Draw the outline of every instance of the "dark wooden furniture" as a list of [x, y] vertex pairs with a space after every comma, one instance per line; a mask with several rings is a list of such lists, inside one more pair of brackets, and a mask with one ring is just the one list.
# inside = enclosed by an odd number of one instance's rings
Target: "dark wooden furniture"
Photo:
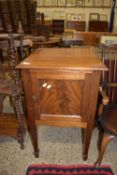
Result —
[[66, 21], [66, 29], [72, 29], [78, 31], [85, 31], [86, 29], [86, 22], [84, 21]]
[[[27, 37], [23, 37], [23, 33], [17, 34], [19, 33], [13, 33], [13, 39], [15, 40], [14, 43], [15, 47], [17, 48], [16, 51], [17, 49], [19, 56], [18, 54], [19, 61], [23, 60], [24, 58], [28, 56], [31, 52], [31, 50], [33, 46], [33, 41], [29, 36]], [[0, 35], [0, 41], [8, 40], [8, 38], [9, 34], [7, 33], [3, 33], [1, 34]], [[3, 52], [2, 49], [4, 49], [1, 45], [0, 52], [0, 61], [3, 62], [4, 60]], [[6, 49], [8, 45], [9, 44], [6, 44]]]
[[[23, 91], [19, 72], [15, 68], [18, 62], [18, 56], [17, 58], [16, 47], [17, 49], [20, 45], [20, 44], [18, 45], [14, 42], [13, 35], [12, 33], [9, 33], [8, 40], [0, 41], [0, 48], [5, 49], [3, 48], [7, 49], [7, 60], [9, 64], [9, 65], [7, 68], [7, 73], [9, 68], [9, 76], [8, 75], [5, 75], [5, 70], [3, 65], [1, 63], [0, 68], [1, 68], [0, 71], [0, 134], [3, 135], [10, 135], [16, 137], [21, 145], [21, 148], [24, 148], [23, 142], [25, 141], [23, 140], [25, 131], [23, 114], [21, 112], [21, 96]], [[10, 96], [11, 97], [11, 101], [14, 109], [14, 114], [4, 113], [2, 108], [3, 106], [3, 101], [6, 96]], [[20, 38], [20, 35], [19, 36]]]
[[[108, 71], [106, 72], [102, 72], [101, 83], [99, 98], [101, 103], [99, 106], [99, 113], [98, 120], [101, 126], [101, 128], [99, 134], [98, 143], [99, 155], [97, 160], [95, 164], [96, 166], [100, 166], [102, 160], [106, 147], [111, 140], [117, 136], [117, 45], [111, 43], [117, 41], [115, 36], [115, 40], [114, 41], [114, 37], [106, 37], [102, 37], [101, 43], [103, 40], [103, 45], [102, 42], [100, 46], [101, 48], [102, 58], [103, 62], [107, 65], [108, 69]], [[111, 41], [110, 43], [109, 45], [109, 41]], [[108, 44], [107, 42], [108, 40]]]
[[101, 36], [105, 36], [103, 35], [108, 36], [117, 36], [117, 33], [102, 32], [83, 32], [73, 31], [73, 38], [80, 39], [84, 40], [83, 41], [83, 45], [86, 46], [99, 46], [100, 44], [100, 42]]
[[[98, 88], [100, 80], [101, 71], [106, 69], [106, 68], [93, 52], [90, 48], [70, 48], [56, 48], [52, 49], [42, 48], [37, 50], [26, 59], [17, 66], [18, 69], [20, 69], [23, 77], [24, 86], [26, 98], [27, 110], [28, 114], [27, 119], [28, 126], [34, 149], [34, 153], [37, 158], [39, 154], [37, 135], [37, 125], [48, 125], [65, 127], [70, 126], [78, 127], [82, 128], [83, 140], [83, 159], [86, 160], [88, 156], [88, 151], [91, 139], [94, 122], [96, 106], [98, 92]], [[30, 81], [30, 86], [28, 85]]]
[[45, 22], [44, 17], [44, 13], [37, 12], [36, 15], [36, 23], [39, 24], [44, 24]]
[[49, 40], [50, 36], [51, 32], [52, 34], [52, 30], [51, 27], [52, 29], [51, 25], [41, 24], [36, 24], [32, 25], [32, 35], [35, 36], [44, 36], [47, 42]]
[[64, 31], [64, 20], [54, 19], [52, 21], [52, 33], [55, 34], [62, 34]]
[[18, 24], [18, 23], [20, 20], [23, 26], [24, 31], [28, 33], [31, 33], [32, 25], [33, 24], [36, 22], [36, 1], [30, 0], [3, 0], [5, 1], [0, 1], [0, 14], [1, 32], [7, 32], [7, 30], [8, 24], [12, 26], [12, 28], [13, 32], [17, 32]]
[[89, 27], [88, 31], [101, 32], [108, 32], [108, 21], [99, 21], [95, 20], [97, 21], [92, 20], [90, 21], [89, 22]]
[[[102, 112], [99, 117], [99, 121], [101, 125], [101, 129], [99, 133], [98, 143], [98, 147], [99, 153], [97, 161], [95, 162], [95, 166], [99, 167], [102, 161], [103, 157], [103, 156], [105, 152], [105, 150], [109, 142], [116, 137], [117, 137], [117, 105], [112, 105], [114, 104], [109, 103], [109, 99], [108, 98], [103, 91], [104, 90], [100, 90], [102, 91], [101, 93], [103, 98], [102, 101], [101, 107], [100, 107]], [[117, 89], [117, 83], [111, 83], [107, 85], [107, 89], [109, 87]], [[102, 111], [102, 107], [103, 105], [103, 109]]]
[[42, 47], [47, 48], [59, 47], [60, 45], [60, 37], [59, 36], [57, 37], [50, 37], [49, 40], [46, 41], [46, 38], [42, 36], [36, 36], [28, 35], [23, 37], [26, 39], [32, 40], [33, 44], [33, 48], [34, 50], [38, 48], [44, 48]]
[[[18, 70], [15, 69], [16, 65], [28, 55], [30, 54], [31, 50], [33, 44], [31, 40], [27, 39], [23, 40], [23, 32], [22, 28], [21, 23], [19, 23], [18, 32], [20, 33], [14, 34], [11, 31], [11, 27], [9, 33], [0, 34], [0, 48], [2, 52], [0, 53], [3, 53], [5, 49], [5, 61], [3, 58], [0, 64], [0, 135], [5, 135], [12, 136], [18, 139], [19, 143], [21, 144], [21, 148], [24, 148], [23, 142], [24, 142], [25, 127], [24, 114], [24, 110], [23, 109], [25, 109], [24, 102], [24, 95], [23, 90], [21, 77]], [[3, 108], [4, 100], [6, 96], [10, 97], [10, 101], [12, 106], [14, 110], [14, 113], [9, 113], [3, 112]], [[21, 109], [22, 106], [22, 110]]]
[[33, 45], [33, 48], [36, 49], [41, 47], [44, 48], [49, 48], [60, 47], [60, 39], [57, 39], [55, 40], [50, 39], [47, 41], [42, 42], [44, 41], [40, 42], [42, 41], [35, 41]]
[[[106, 72], [102, 72], [101, 80], [101, 84], [104, 88], [105, 85], [106, 87], [108, 83], [117, 83], [117, 45], [111, 45], [107, 46], [103, 44], [99, 46], [101, 47], [100, 48], [102, 60], [107, 67], [108, 67], [108, 71]], [[107, 86], [109, 87], [105, 89], [105, 90], [109, 98], [110, 103], [113, 104], [117, 104], [117, 92], [116, 88], [114, 88], [110, 86]], [[111, 40], [111, 37], [110, 38]]]

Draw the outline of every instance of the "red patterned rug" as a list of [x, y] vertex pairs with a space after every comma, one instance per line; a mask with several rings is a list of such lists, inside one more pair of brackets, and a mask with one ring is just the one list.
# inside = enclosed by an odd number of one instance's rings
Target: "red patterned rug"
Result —
[[106, 165], [102, 165], [100, 168], [96, 168], [92, 165], [74, 165], [70, 166], [54, 165], [45, 165], [41, 164], [43, 165], [30, 165], [27, 170], [26, 175], [114, 175], [110, 167], [111, 166]]

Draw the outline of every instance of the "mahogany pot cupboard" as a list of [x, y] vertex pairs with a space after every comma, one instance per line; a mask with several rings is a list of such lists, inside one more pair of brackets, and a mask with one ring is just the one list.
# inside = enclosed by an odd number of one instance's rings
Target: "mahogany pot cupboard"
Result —
[[27, 109], [27, 121], [30, 134], [32, 141], [35, 156], [38, 157], [39, 156], [39, 152], [37, 134], [37, 127], [41, 125], [47, 125], [65, 127], [71, 126], [74, 127], [80, 127], [82, 130], [83, 157], [84, 160], [86, 160], [88, 156], [88, 152], [94, 123], [96, 106], [98, 93], [98, 89], [100, 80], [101, 71], [106, 71], [107, 69], [105, 66], [95, 54], [91, 48], [87, 48], [83, 47], [83, 48], [46, 48], [41, 48], [36, 50], [28, 57], [17, 66], [18, 69], [21, 69], [24, 85]]

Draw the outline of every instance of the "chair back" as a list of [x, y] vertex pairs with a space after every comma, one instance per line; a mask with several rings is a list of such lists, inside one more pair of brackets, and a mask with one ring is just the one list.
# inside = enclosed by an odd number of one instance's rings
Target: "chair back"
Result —
[[[113, 36], [102, 36], [101, 38], [100, 45], [102, 60], [106, 65], [108, 68], [108, 72], [102, 72], [101, 83], [101, 84], [105, 86], [106, 85], [110, 83], [117, 83], [117, 37], [115, 36], [111, 37]], [[109, 95], [110, 103], [117, 103], [117, 92], [116, 88], [112, 87], [109, 87], [108, 85], [107, 91], [108, 97]]]

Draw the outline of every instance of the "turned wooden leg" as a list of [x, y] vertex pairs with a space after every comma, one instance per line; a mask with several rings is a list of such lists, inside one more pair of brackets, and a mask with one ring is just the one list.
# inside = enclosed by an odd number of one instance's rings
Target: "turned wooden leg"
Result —
[[101, 127], [99, 131], [97, 144], [98, 152], [99, 152], [101, 148], [102, 136], [103, 138], [104, 131]]
[[3, 111], [3, 99], [0, 95], [0, 113], [4, 112]]
[[25, 116], [27, 116], [27, 111], [26, 107], [24, 94], [22, 94], [21, 97], [21, 103], [24, 115]]
[[17, 132], [18, 141], [20, 144], [21, 145], [21, 149], [25, 148], [24, 147], [24, 136], [25, 132], [24, 119], [22, 113], [21, 115], [20, 103], [21, 99], [20, 101], [20, 97], [16, 96], [13, 96], [12, 99], [13, 106], [16, 113], [17, 118], [19, 123], [18, 134]]
[[101, 144], [102, 145], [98, 146], [100, 150], [99, 151], [98, 159], [97, 160], [94, 165], [97, 167], [99, 167], [101, 163], [104, 153], [108, 143], [116, 136], [110, 134], [106, 132], [105, 131], [102, 137]]
[[0, 49], [0, 62], [1, 64], [4, 60], [3, 51], [4, 50]]
[[0, 97], [0, 113], [3, 113], [3, 103], [5, 96], [6, 95], [1, 94]]

